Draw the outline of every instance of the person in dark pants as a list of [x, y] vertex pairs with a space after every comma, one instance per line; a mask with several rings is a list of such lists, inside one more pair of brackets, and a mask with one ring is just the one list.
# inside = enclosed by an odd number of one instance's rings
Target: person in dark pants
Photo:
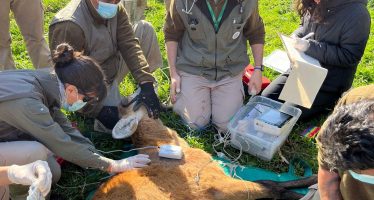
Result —
[[[362, 56], [369, 36], [370, 28], [370, 15], [366, 7], [368, 0], [296, 0], [296, 7], [298, 12], [302, 18], [302, 24], [292, 35], [295, 39], [295, 48], [316, 59], [320, 62], [321, 66], [328, 69], [328, 74], [310, 109], [299, 107], [302, 111], [301, 119], [308, 119], [319, 114], [325, 113], [332, 109], [341, 95], [351, 87], [357, 67]], [[289, 72], [282, 74], [276, 79], [262, 92], [262, 96], [277, 100], [288, 78]], [[307, 39], [301, 39], [310, 33], [315, 35]]]

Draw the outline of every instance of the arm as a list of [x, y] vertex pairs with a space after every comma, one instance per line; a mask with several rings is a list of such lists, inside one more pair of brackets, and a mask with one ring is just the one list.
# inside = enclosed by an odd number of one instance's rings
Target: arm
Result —
[[[265, 30], [263, 22], [258, 12], [258, 8], [255, 9], [253, 13], [249, 18], [245, 25], [244, 29], [243, 29], [245, 37], [248, 39], [251, 46], [252, 54], [254, 58], [254, 66], [260, 66], [262, 65], [263, 57], [263, 50], [265, 41]], [[262, 78], [262, 72], [259, 70], [255, 70], [253, 75], [252, 76], [248, 85], [249, 87], [249, 92], [258, 94], [261, 90]]]
[[310, 40], [310, 44], [309, 48], [305, 51], [306, 54], [315, 58], [321, 62], [325, 64], [343, 67], [347, 67], [358, 64], [364, 52], [367, 41], [369, 36], [370, 28], [370, 22], [368, 22], [370, 19], [366, 13], [360, 13], [360, 15], [354, 16], [344, 27], [341, 31], [340, 40], [339, 44], [334, 44], [327, 42], [322, 42], [314, 40]]
[[171, 102], [174, 103], [176, 102], [176, 94], [180, 92], [180, 77], [176, 70], [176, 60], [177, 56], [178, 42], [183, 36], [185, 29], [184, 25], [182, 20], [178, 14], [176, 8], [175, 1], [173, 0], [170, 6], [172, 9], [168, 11], [166, 19], [164, 25], [164, 31], [166, 44], [166, 48], [167, 56], [169, 67], [169, 71], [171, 79], [170, 92]]
[[334, 172], [331, 172], [327, 170], [320, 166], [318, 172], [318, 188], [321, 200], [341, 200], [343, 199], [340, 192], [340, 178], [338, 174]]
[[128, 67], [135, 79], [139, 84], [143, 82], [154, 82], [155, 80], [149, 71], [149, 66], [143, 53], [140, 47], [139, 42], [136, 38], [133, 30], [124, 7], [120, 4], [117, 16], [117, 40], [118, 48], [120, 52]]
[[167, 60], [168, 58], [170, 77], [171, 77], [170, 94], [172, 103], [175, 103], [176, 101], [176, 94], [180, 92], [180, 77], [177, 72], [176, 70], [176, 66], [175, 66], [177, 54], [178, 42], [172, 41], [168, 41], [170, 42], [166, 42]]
[[[65, 125], [60, 126], [51, 116], [48, 108], [38, 100], [34, 99], [21, 99], [19, 102], [19, 109], [15, 109], [7, 111], [10, 116], [18, 116], [15, 118], [11, 117], [4, 120], [7, 123], [24, 132], [29, 134], [35, 138], [35, 139], [43, 144], [55, 154], [65, 159], [82, 167], [90, 167], [104, 170], [108, 168], [111, 162], [111, 160], [104, 157], [99, 154], [93, 145], [76, 130], [71, 129], [66, 134], [62, 127], [66, 130], [69, 128]], [[57, 115], [61, 118], [62, 113]], [[57, 120], [61, 122], [61, 119]]]
[[8, 173], [7, 171], [9, 167], [7, 166], [3, 166], [5, 167], [0, 167], [0, 186], [8, 185], [11, 184], [10, 180], [8, 178]]
[[70, 44], [74, 49], [76, 51], [83, 51], [85, 46], [85, 37], [83, 31], [79, 26], [72, 22], [66, 21], [67, 22], [63, 22], [52, 25], [49, 28], [49, 45], [51, 50], [55, 50], [58, 45], [65, 42]]

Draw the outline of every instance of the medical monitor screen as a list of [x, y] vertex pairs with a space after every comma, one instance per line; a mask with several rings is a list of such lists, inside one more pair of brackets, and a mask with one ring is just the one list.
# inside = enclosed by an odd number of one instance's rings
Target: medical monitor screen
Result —
[[261, 115], [258, 119], [266, 123], [271, 125], [276, 126], [279, 128], [280, 128], [287, 122], [292, 118], [292, 116], [288, 114], [284, 113], [274, 109], [270, 109], [270, 110]]

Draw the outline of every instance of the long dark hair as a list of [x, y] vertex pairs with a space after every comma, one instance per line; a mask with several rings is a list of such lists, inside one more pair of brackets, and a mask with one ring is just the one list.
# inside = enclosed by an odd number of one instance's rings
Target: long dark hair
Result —
[[294, 0], [294, 8], [298, 13], [301, 17], [302, 17], [309, 12], [311, 14], [312, 20], [319, 23], [323, 23], [325, 19], [328, 12], [327, 5], [328, 0], [321, 0], [319, 4], [315, 3], [315, 1], [313, 0]]
[[106, 97], [107, 93], [107, 86], [104, 74], [100, 67], [94, 60], [89, 57], [83, 55], [82, 53], [74, 51], [73, 47], [66, 43], [61, 43], [63, 44], [58, 45], [56, 49], [53, 53], [54, 69], [58, 77], [63, 84], [67, 83], [73, 85], [77, 87], [79, 93], [88, 96], [95, 96], [96, 101], [101, 101]]

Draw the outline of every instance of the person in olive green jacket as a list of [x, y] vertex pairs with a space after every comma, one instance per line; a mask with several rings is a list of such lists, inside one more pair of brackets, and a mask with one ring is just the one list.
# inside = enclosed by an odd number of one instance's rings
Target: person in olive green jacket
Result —
[[[86, 55], [91, 57], [99, 63], [105, 74], [110, 87], [107, 96], [102, 103], [94, 106], [89, 106], [79, 112], [87, 116], [95, 118], [95, 130], [99, 130], [110, 131], [115, 125], [119, 119], [117, 106], [123, 97], [119, 93], [119, 85], [123, 80], [129, 69], [141, 88], [141, 92], [138, 100], [139, 104], [143, 104], [147, 107], [149, 116], [157, 119], [160, 111], [160, 103], [153, 86], [155, 80], [151, 73], [149, 62], [154, 65], [161, 65], [161, 55], [150, 57], [157, 57], [158, 63], [151, 59], [147, 60], [143, 53], [138, 40], [134, 35], [134, 31], [123, 4], [118, 0], [71, 0], [70, 3], [56, 14], [50, 25], [49, 34], [50, 47], [53, 49], [62, 42], [66, 42], [72, 45], [77, 51], [81, 51]], [[149, 49], [158, 49], [157, 40], [153, 38], [153, 44], [143, 43], [145, 53]], [[144, 42], [142, 38], [148, 35], [155, 35], [153, 31], [140, 31], [140, 43]], [[135, 26], [137, 33], [141, 28], [138, 26], [146, 27], [150, 27], [149, 23], [138, 22]]]
[[242, 76], [245, 68], [249, 63], [249, 58], [247, 54], [247, 39], [251, 47], [254, 60], [255, 71], [249, 83], [249, 90], [252, 95], [258, 94], [261, 90], [263, 49], [265, 34], [264, 25], [258, 11], [258, 2], [254, 0], [233, 1], [229, 0], [206, 0], [196, 1], [172, 0], [164, 27], [165, 38], [171, 79], [170, 93], [174, 111], [180, 115], [192, 128], [197, 129], [205, 127], [211, 120], [218, 129], [224, 131], [230, 119], [243, 104], [244, 92], [242, 82]]
[[340, 99], [333, 112], [324, 123], [317, 137], [319, 170], [318, 171], [318, 193], [314, 194], [314, 199], [319, 199], [336, 200], [343, 199], [347, 200], [366, 199], [374, 199], [374, 153], [373, 149], [374, 143], [374, 85], [369, 85], [356, 88], [349, 91]]
[[[55, 183], [58, 179], [60, 169], [54, 159], [47, 159], [54, 155], [61, 157], [65, 160], [85, 168], [94, 168], [114, 173], [139, 167], [144, 167], [150, 161], [147, 155], [139, 155], [121, 160], [113, 160], [102, 156], [89, 139], [85, 138], [77, 129], [73, 128], [70, 122], [60, 109], [63, 108], [68, 111], [75, 111], [101, 101], [106, 97], [107, 87], [103, 73], [97, 63], [92, 59], [74, 51], [72, 47], [66, 44], [60, 44], [53, 57], [54, 64], [54, 71], [50, 72], [43, 70], [30, 70], [4, 71], [0, 72], [0, 163], [11, 164], [26, 164], [38, 160], [48, 160]], [[10, 185], [12, 195], [12, 188], [17, 186]], [[18, 189], [16, 195], [21, 195]]]

